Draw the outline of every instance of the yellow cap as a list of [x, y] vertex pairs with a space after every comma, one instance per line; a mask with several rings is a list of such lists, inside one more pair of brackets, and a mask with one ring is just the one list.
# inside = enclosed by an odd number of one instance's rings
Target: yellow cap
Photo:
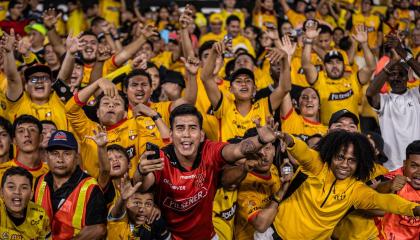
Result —
[[221, 14], [217, 13], [213, 13], [210, 17], [209, 19], [210, 23], [219, 22], [223, 22], [223, 18]]

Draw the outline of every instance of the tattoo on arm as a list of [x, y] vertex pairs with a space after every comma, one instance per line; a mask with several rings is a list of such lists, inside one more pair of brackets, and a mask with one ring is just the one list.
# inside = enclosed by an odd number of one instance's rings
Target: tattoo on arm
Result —
[[252, 153], [256, 152], [257, 149], [255, 145], [252, 140], [248, 139], [243, 141], [240, 143], [240, 150], [243, 155], [248, 155]]

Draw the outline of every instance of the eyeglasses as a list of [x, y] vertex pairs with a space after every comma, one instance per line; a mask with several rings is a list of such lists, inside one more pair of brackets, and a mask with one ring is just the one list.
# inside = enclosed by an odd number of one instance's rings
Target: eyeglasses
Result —
[[43, 83], [51, 80], [49, 76], [34, 76], [29, 78], [29, 82], [33, 84], [39, 83]]

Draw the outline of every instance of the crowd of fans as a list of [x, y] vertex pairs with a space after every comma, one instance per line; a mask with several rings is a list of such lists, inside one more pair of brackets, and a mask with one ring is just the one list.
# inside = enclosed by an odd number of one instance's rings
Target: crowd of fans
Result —
[[192, 2], [182, 7], [172, 0], [165, 6], [150, 7], [142, 1], [114, 0], [59, 1], [13, 0], [0, 3], [0, 239], [186, 239], [259, 240], [344, 239], [419, 240], [420, 233], [420, 2], [415, 0], [260, 0], [250, 1], [220, 0], [220, 8], [203, 12]]

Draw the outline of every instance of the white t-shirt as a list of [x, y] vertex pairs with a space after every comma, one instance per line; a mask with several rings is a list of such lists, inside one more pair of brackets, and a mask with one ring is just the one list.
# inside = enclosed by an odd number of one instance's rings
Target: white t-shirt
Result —
[[396, 94], [392, 93], [384, 94], [380, 94], [380, 108], [378, 111], [379, 120], [382, 136], [385, 142], [384, 149], [385, 154], [387, 155], [389, 160], [383, 165], [390, 170], [394, 170], [401, 167], [406, 157], [405, 154], [406, 147], [412, 142], [420, 139], [420, 95], [419, 88], [416, 87], [407, 91], [403, 94]]

